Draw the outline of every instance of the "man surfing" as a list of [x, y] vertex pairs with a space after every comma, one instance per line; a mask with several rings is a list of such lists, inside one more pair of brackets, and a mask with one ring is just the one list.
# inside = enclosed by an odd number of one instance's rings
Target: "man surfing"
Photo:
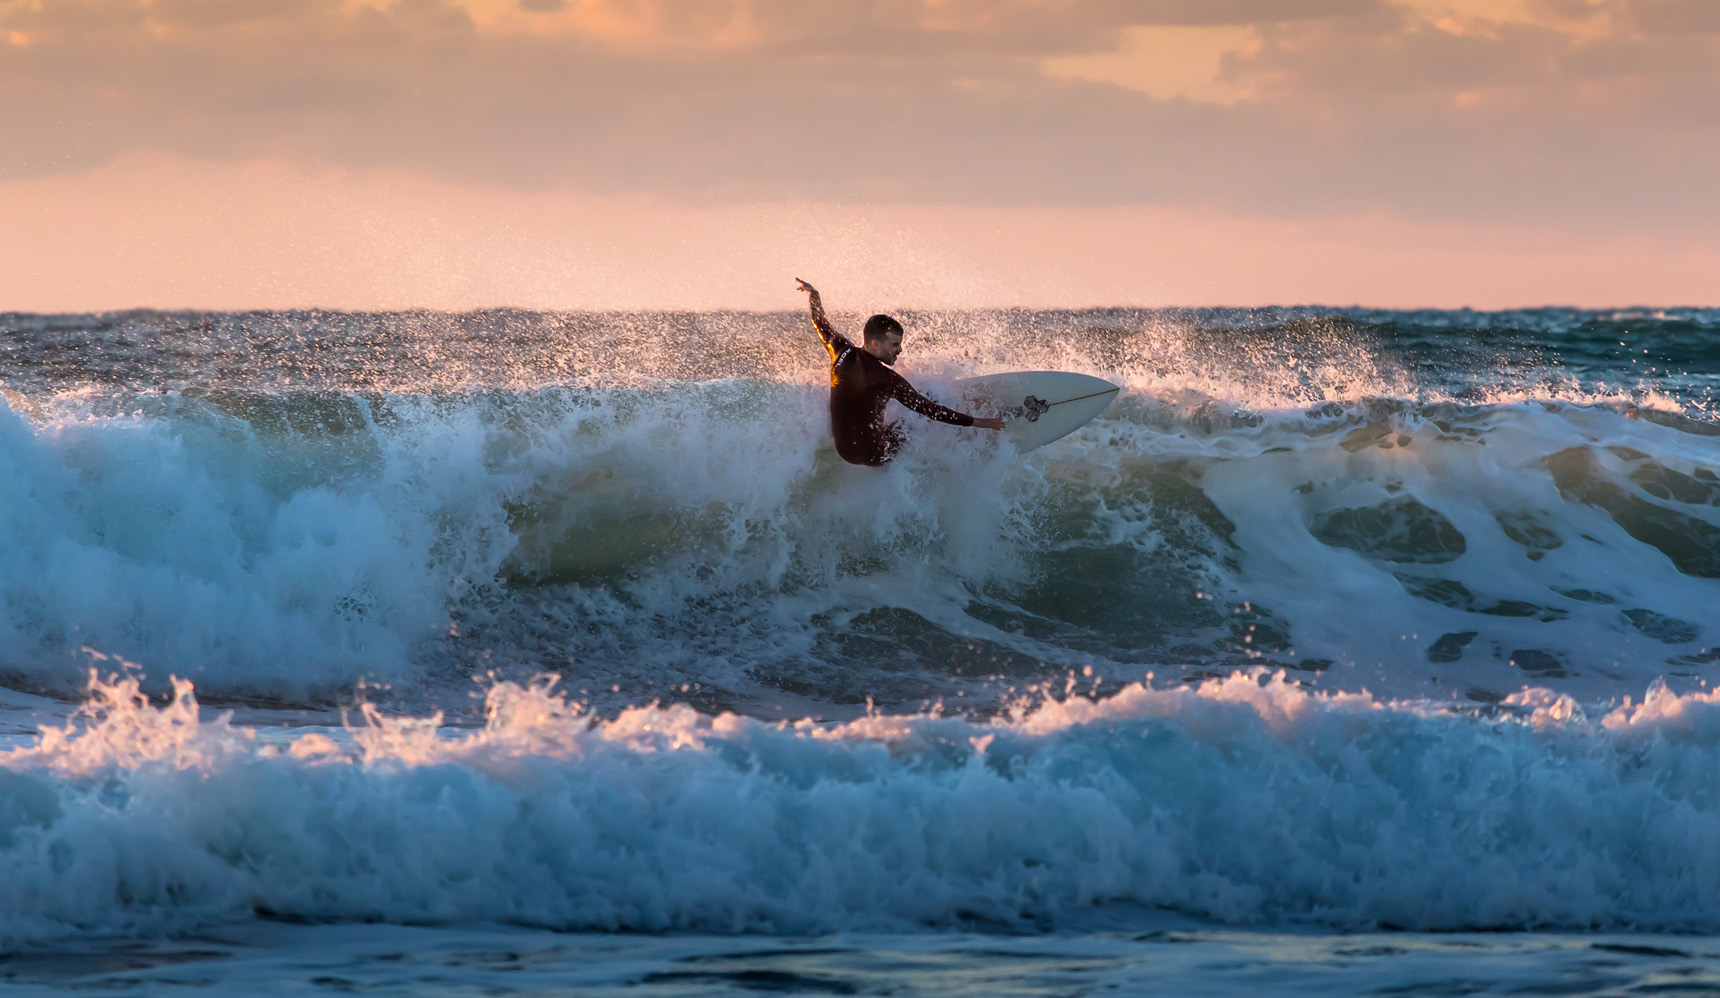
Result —
[[997, 430], [1004, 428], [1002, 419], [976, 417], [944, 407], [916, 391], [902, 376], [890, 369], [902, 351], [903, 328], [899, 322], [888, 315], [874, 315], [865, 323], [862, 346], [857, 348], [829, 324], [818, 290], [797, 278], [798, 289], [809, 295], [812, 323], [831, 356], [830, 416], [836, 452], [846, 462], [877, 467], [889, 462], [906, 439], [898, 424], [883, 422], [884, 409], [891, 398], [916, 413], [947, 424]]

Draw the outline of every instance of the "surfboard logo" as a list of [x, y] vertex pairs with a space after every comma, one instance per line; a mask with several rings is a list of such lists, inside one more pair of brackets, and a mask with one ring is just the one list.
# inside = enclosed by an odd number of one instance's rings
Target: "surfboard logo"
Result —
[[1030, 422], [1037, 422], [1039, 416], [1049, 411], [1051, 404], [1040, 399], [1033, 395], [1028, 395], [1024, 400], [1023, 404], [1015, 410], [1014, 415], [1023, 416]]

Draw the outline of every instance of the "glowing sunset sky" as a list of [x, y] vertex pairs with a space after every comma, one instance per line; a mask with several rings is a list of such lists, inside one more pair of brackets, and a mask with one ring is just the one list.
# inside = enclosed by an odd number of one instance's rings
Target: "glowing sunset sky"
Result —
[[1720, 0], [201, 0], [0, 0], [0, 309], [67, 310], [125, 307], [798, 307], [791, 276], [818, 281], [838, 306], [1326, 303], [1413, 306], [1720, 304]]

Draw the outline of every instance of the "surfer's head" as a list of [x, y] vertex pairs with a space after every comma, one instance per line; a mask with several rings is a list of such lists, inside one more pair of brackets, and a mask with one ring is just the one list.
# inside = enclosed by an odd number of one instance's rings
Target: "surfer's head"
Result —
[[903, 328], [900, 322], [888, 315], [878, 314], [868, 318], [863, 331], [863, 348], [877, 358], [887, 364], [893, 364], [898, 357], [902, 348]]

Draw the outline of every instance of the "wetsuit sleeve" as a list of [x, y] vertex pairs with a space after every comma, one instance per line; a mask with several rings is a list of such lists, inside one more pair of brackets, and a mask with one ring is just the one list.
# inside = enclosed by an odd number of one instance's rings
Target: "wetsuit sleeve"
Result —
[[814, 296], [811, 301], [811, 317], [815, 330], [830, 354], [833, 362], [838, 358], [842, 351], [852, 348], [852, 343], [832, 327], [825, 314], [820, 298]]
[[843, 351], [852, 348], [852, 344], [840, 333], [836, 331], [826, 324], [817, 327], [820, 337], [827, 349], [833, 362], [837, 360]]
[[926, 397], [913, 388], [906, 380], [891, 371], [891, 397], [910, 410], [928, 418], [941, 422], [958, 426], [972, 426], [975, 420], [972, 416], [943, 406]]

